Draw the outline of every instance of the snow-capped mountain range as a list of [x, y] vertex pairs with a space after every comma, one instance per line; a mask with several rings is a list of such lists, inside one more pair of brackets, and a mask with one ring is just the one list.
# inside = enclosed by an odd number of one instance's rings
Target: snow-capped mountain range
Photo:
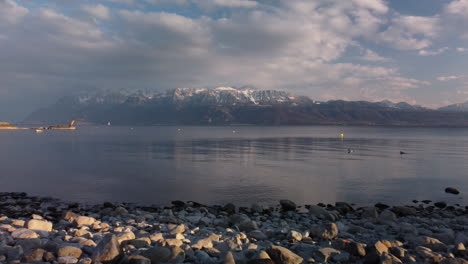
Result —
[[335, 124], [372, 125], [421, 125], [468, 126], [468, 113], [462, 112], [433, 110], [403, 102], [395, 103], [388, 101], [375, 102], [359, 101], [345, 101], [341, 100], [320, 102], [305, 96], [298, 96], [288, 92], [273, 90], [260, 90], [249, 88], [220, 87], [212, 89], [179, 88], [160, 92], [144, 91], [130, 93], [126, 92], [98, 92], [65, 97], [59, 100], [55, 105], [36, 111], [30, 115], [26, 122], [66, 122], [72, 119], [79, 119], [99, 124], [132, 125], [174, 124], [191, 125], [220, 125], [235, 124], [290, 125]]
[[199, 88], [177, 88], [162, 92], [138, 92], [129, 94], [120, 92], [119, 93], [109, 92], [105, 93], [101, 92], [92, 94], [81, 95], [73, 98], [77, 103], [84, 104], [125, 103], [131, 102], [134, 103], [141, 103], [164, 100], [171, 101], [175, 103], [182, 103], [224, 105], [261, 105], [284, 104], [290, 104], [295, 105], [309, 103], [317, 103], [307, 97], [303, 96], [297, 96], [287, 92], [272, 90], [258, 90], [246, 88], [240, 89], [229, 87], [218, 87], [213, 89]]

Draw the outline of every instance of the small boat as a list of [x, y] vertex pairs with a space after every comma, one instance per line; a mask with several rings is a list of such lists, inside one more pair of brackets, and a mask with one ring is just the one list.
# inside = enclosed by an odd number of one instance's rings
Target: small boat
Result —
[[45, 131], [42, 129], [36, 129], [35, 132], [38, 133], [42, 133]]
[[110, 126], [111, 126], [111, 122], [108, 122], [107, 125]]

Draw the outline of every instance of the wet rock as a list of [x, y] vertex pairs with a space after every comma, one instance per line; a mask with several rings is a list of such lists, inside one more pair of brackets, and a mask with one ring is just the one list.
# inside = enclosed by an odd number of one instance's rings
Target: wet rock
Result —
[[99, 242], [96, 248], [93, 253], [92, 258], [92, 259], [100, 262], [104, 264], [110, 264], [117, 263], [120, 259], [122, 256], [123, 252], [121, 251], [119, 243], [115, 235], [112, 234], [108, 234]]
[[296, 205], [293, 201], [287, 200], [280, 200], [281, 209], [284, 211], [295, 211], [297, 206]]
[[396, 206], [391, 209], [396, 215], [401, 216], [415, 216], [417, 215], [417, 211], [415, 208], [404, 206]]
[[458, 195], [460, 193], [459, 190], [458, 190], [455, 188], [451, 187], [447, 187], [445, 190], [446, 193], [455, 194], [453, 195]]
[[230, 203], [226, 204], [223, 208], [223, 210], [229, 214], [235, 214], [236, 212], [236, 208], [234, 204]]
[[275, 263], [290, 264], [299, 264], [303, 262], [304, 260], [303, 258], [297, 255], [291, 251], [283, 247], [277, 246], [271, 246], [267, 251], [267, 252], [270, 257]]
[[434, 206], [439, 208], [442, 209], [446, 207], [447, 206], [446, 202], [442, 202], [443, 201], [439, 202], [435, 202], [434, 205]]
[[125, 263], [130, 264], [151, 264], [151, 260], [143, 256], [139, 255], [130, 255], [127, 259]]
[[345, 202], [336, 202], [335, 204], [335, 208], [343, 215], [354, 211], [353, 207], [349, 204]]

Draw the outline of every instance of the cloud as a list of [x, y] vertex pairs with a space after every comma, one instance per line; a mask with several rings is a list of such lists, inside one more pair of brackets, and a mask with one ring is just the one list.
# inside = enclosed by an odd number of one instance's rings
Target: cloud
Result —
[[191, 0], [196, 4], [197, 4], [201, 6], [212, 7], [220, 7], [239, 8], [253, 8], [257, 6], [259, 4], [255, 1], [249, 0]]
[[449, 48], [448, 47], [444, 47], [436, 50], [421, 50], [417, 53], [421, 56], [432, 56], [439, 55], [449, 50]]
[[468, 14], [468, 0], [455, 0], [451, 2], [446, 6], [445, 11], [449, 14], [463, 16], [461, 17], [467, 18]]
[[374, 62], [386, 62], [390, 61], [390, 59], [385, 57], [383, 57], [373, 51], [369, 49], [366, 49], [364, 54], [361, 58], [362, 60]]
[[[49, 103], [58, 96], [82, 90], [105, 89], [165, 89], [179, 87], [209, 87], [221, 85], [236, 86], [250, 85], [263, 89], [281, 89], [311, 96], [318, 99], [328, 98], [332, 93], [341, 98], [375, 100], [385, 98], [412, 99], [404, 92], [431, 84], [401, 73], [397, 66], [377, 65], [367, 62], [383, 62], [390, 61], [369, 48], [382, 43], [391, 48], [409, 50], [427, 49], [440, 35], [440, 16], [424, 17], [403, 16], [390, 11], [386, 0], [341, 0], [319, 1], [300, 0], [266, 1], [176, 0], [173, 4], [182, 6], [183, 12], [174, 12], [172, 8], [141, 8], [140, 2], [129, 0], [109, 0], [100, 4], [76, 4], [92, 16], [106, 21], [98, 24], [87, 16], [63, 11], [58, 7], [27, 9], [9, 0], [0, 0], [0, 21], [9, 21], [8, 31], [1, 22], [0, 55], [0, 87], [14, 87], [7, 96], [0, 97], [0, 111], [11, 98], [31, 98], [28, 107]], [[362, 56], [357, 63], [344, 63], [342, 59], [350, 49], [362, 41], [370, 44], [349, 57]], [[150, 4], [171, 4], [164, 0], [145, 0]], [[216, 12], [206, 12], [203, 5], [216, 7]], [[129, 6], [113, 5], [111, 1]]]
[[449, 76], [443, 76], [437, 77], [437, 80], [440, 81], [448, 81], [459, 80], [464, 78], [464, 76], [458, 76], [453, 75]]
[[432, 43], [432, 39], [438, 36], [441, 31], [440, 18], [436, 16], [432, 17], [412, 16], [397, 15], [396, 17], [392, 18], [387, 29], [377, 35], [378, 41], [400, 50], [417, 50], [429, 47]]
[[21, 6], [20, 6], [15, 2], [11, 0], [0, 0], [0, 28], [3, 24], [4, 26], [18, 23], [21, 19], [29, 13], [28, 9]]
[[108, 20], [110, 17], [110, 13], [109, 8], [101, 4], [97, 4], [99, 5], [85, 5], [82, 7], [84, 11], [93, 16], [100, 19]]
[[135, 4], [137, 0], [106, 0], [106, 1], [114, 3], [127, 5], [131, 6]]

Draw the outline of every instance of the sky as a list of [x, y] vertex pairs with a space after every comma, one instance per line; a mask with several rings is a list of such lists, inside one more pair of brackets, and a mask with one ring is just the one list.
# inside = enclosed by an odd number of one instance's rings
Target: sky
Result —
[[251, 86], [260, 89], [277, 89], [308, 96], [315, 100], [332, 100], [336, 99], [378, 101], [386, 99], [396, 102], [402, 101], [434, 108], [468, 100], [468, 0], [135, 0], [0, 0], [0, 119], [7, 121], [24, 119], [32, 110], [52, 104], [62, 96], [96, 90], [161, 90], [181, 87], [200, 88]]

